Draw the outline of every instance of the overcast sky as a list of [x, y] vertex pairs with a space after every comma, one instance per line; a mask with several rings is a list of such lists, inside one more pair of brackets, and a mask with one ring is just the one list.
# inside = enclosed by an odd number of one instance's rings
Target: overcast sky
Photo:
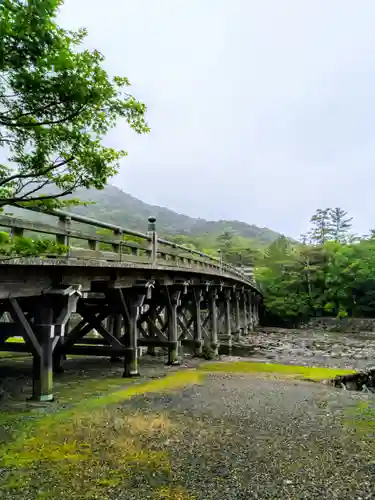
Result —
[[89, 30], [88, 44], [104, 53], [109, 73], [127, 76], [132, 84], [132, 92], [148, 106], [148, 120], [153, 132], [145, 136], [138, 136], [122, 123], [110, 136], [111, 145], [128, 150], [129, 156], [122, 161], [121, 170], [113, 184], [149, 203], [161, 205], [192, 216], [214, 219], [237, 219], [274, 229], [294, 237], [305, 231], [311, 214], [318, 208], [339, 205], [355, 217], [355, 230], [361, 234], [375, 225], [375, 0], [174, 0], [67, 0], [61, 12], [61, 22], [66, 27], [85, 27]]

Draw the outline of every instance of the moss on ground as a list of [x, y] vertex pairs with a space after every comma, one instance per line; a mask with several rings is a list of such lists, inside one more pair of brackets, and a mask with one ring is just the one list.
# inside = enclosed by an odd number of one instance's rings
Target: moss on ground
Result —
[[0, 358], [28, 358], [31, 356], [26, 353], [9, 352], [5, 351], [1, 351], [0, 354]]
[[[25, 358], [30, 356], [29, 354], [25, 353], [13, 352], [1, 351], [0, 354], [0, 358]], [[11, 342], [14, 343], [24, 343], [24, 339], [21, 337], [10, 337], [4, 342], [7, 343]]]
[[354, 409], [347, 410], [343, 423], [345, 428], [349, 429], [353, 433], [357, 435], [358, 439], [370, 459], [375, 459], [375, 401], [372, 397], [369, 401], [362, 401], [358, 403]]
[[7, 342], [12, 343], [24, 343], [24, 341], [23, 337], [10, 337], [6, 340], [6, 344]]
[[[208, 372], [219, 372], [270, 375], [286, 378], [308, 379], [317, 381], [353, 372], [346, 370], [248, 362], [219, 362], [201, 364], [198, 369], [177, 371], [161, 378], [142, 382], [138, 380], [126, 381], [117, 377], [90, 379], [71, 380], [58, 386], [55, 392], [58, 401], [47, 406], [29, 406], [23, 414], [13, 410], [0, 413], [0, 427], [7, 428], [7, 438], [0, 442], [0, 467], [3, 471], [3, 480], [0, 486], [0, 497], [12, 499], [43, 498], [96, 499], [109, 500], [117, 497], [119, 492], [136, 491], [146, 484], [155, 500], [193, 500], [193, 496], [189, 494], [177, 480], [168, 453], [161, 449], [160, 443], [174, 442], [183, 430], [177, 422], [171, 420], [166, 412], [145, 412], [130, 410], [123, 402], [140, 395], [180, 390], [189, 385], [201, 383]], [[367, 432], [375, 432], [375, 409], [367, 407], [358, 410]], [[359, 416], [349, 414], [346, 424], [356, 427]]]
[[340, 375], [355, 373], [355, 370], [347, 370], [331, 368], [317, 367], [309, 367], [294, 365], [285, 365], [269, 363], [263, 363], [248, 361], [241, 361], [237, 362], [222, 362], [206, 363], [201, 366], [200, 370], [211, 372], [242, 373], [255, 374], [270, 374], [308, 380], [320, 381], [333, 378]]
[[[154, 493], [154, 499], [186, 500], [191, 498], [180, 485], [174, 485], [174, 476], [168, 455], [154, 447], [158, 440], [171, 439], [180, 429], [163, 413], [144, 414], [137, 412], [130, 414], [120, 403], [138, 395], [179, 389], [187, 385], [200, 382], [202, 376], [196, 371], [182, 371], [144, 383], [133, 383], [124, 388], [96, 397], [85, 399], [89, 388], [100, 390], [106, 382], [101, 380], [98, 388], [93, 381], [80, 390], [76, 387], [76, 403], [69, 408], [45, 415], [36, 415], [32, 418], [24, 419], [22, 427], [19, 419], [13, 421], [18, 429], [13, 440], [0, 446], [0, 467], [6, 471], [4, 480], [0, 487], [0, 497], [13, 498], [55, 498], [68, 497], [72, 499], [90, 498], [111, 499], [120, 491], [135, 489], [138, 481], [147, 481]], [[86, 491], [81, 491], [84, 483]], [[10, 426], [13, 419], [8, 419]]]

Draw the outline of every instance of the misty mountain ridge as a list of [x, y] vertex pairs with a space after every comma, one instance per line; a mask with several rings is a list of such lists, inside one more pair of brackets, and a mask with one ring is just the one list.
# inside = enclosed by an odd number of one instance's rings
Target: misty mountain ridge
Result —
[[73, 196], [84, 201], [96, 203], [85, 206], [77, 206], [72, 208], [73, 212], [106, 222], [122, 226], [126, 228], [143, 231], [147, 231], [147, 220], [150, 215], [156, 217], [156, 228], [158, 233], [164, 236], [177, 234], [198, 236], [210, 233], [220, 234], [224, 231], [231, 230], [241, 236], [254, 239], [262, 243], [267, 244], [278, 238], [281, 234], [267, 228], [262, 228], [252, 224], [234, 220], [225, 220], [211, 221], [180, 214], [170, 209], [146, 203], [114, 186], [108, 185], [102, 190], [90, 190], [78, 189]]
[[[281, 234], [267, 228], [262, 228], [252, 224], [234, 220], [225, 220], [211, 221], [180, 214], [170, 209], [146, 203], [114, 186], [108, 185], [102, 190], [97, 190], [80, 188], [67, 198], [77, 198], [84, 202], [88, 202], [90, 204], [71, 207], [69, 211], [104, 222], [143, 232], [147, 231], [148, 217], [152, 216], [156, 217], [156, 229], [158, 234], [164, 237], [170, 235], [202, 236], [206, 234], [220, 234], [226, 231], [231, 231], [242, 237], [250, 238], [261, 244], [268, 244], [278, 238]], [[55, 223], [54, 219], [50, 216], [31, 211], [27, 211], [13, 207], [7, 207], [6, 212], [17, 217], [48, 223]], [[49, 188], [48, 193], [52, 193], [58, 190]]]

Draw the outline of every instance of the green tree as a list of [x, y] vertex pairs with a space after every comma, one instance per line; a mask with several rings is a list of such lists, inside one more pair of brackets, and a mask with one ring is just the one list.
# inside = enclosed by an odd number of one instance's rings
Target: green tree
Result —
[[308, 316], [310, 309], [308, 287], [303, 274], [305, 264], [303, 260], [299, 258], [298, 247], [294, 245], [285, 237], [281, 237], [269, 246], [264, 254], [264, 258], [259, 260], [255, 272], [255, 276], [261, 287], [265, 295], [264, 303], [267, 309], [275, 315], [285, 320], [295, 323]]
[[289, 247], [282, 241], [276, 242], [267, 249], [256, 270], [256, 276], [265, 294], [265, 305], [273, 313], [286, 320], [297, 322], [312, 316], [375, 316], [375, 239], [367, 238], [354, 243], [344, 243], [332, 241], [328, 241], [323, 244], [313, 245], [293, 244], [289, 242]]
[[1, 0], [0, 5], [0, 146], [6, 151], [7, 161], [0, 165], [0, 205], [33, 203], [51, 207], [65, 203], [64, 197], [80, 187], [101, 189], [117, 171], [119, 160], [126, 155], [125, 151], [104, 146], [101, 141], [115, 125], [118, 119], [125, 119], [130, 127], [138, 133], [144, 133], [149, 131], [144, 118], [146, 107], [126, 91], [130, 84], [127, 78], [116, 76], [110, 78], [102, 67], [104, 56], [96, 50], [79, 50], [87, 32], [83, 29], [74, 32], [66, 30], [56, 24], [56, 15], [64, 0]]
[[219, 234], [217, 238], [217, 242], [224, 255], [228, 253], [229, 253], [230, 249], [232, 245], [235, 234], [231, 229], [228, 229]]
[[352, 226], [352, 222], [353, 218], [349, 218], [347, 212], [341, 208], [337, 207], [335, 208], [329, 209], [329, 214], [330, 220], [329, 224], [332, 237], [334, 241], [342, 243], [346, 243], [351, 237], [350, 232]]
[[310, 221], [312, 228], [309, 234], [311, 239], [312, 243], [319, 244], [323, 244], [330, 239], [332, 233], [330, 223], [330, 208], [324, 209], [318, 209], [312, 217]]

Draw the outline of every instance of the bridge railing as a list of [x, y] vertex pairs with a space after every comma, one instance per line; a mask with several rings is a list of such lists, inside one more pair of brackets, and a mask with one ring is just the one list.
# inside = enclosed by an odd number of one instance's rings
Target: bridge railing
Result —
[[157, 237], [154, 217], [149, 217], [148, 233], [143, 233], [62, 210], [42, 211], [35, 208], [24, 208], [37, 214], [41, 217], [46, 216], [53, 217], [51, 224], [35, 219], [35, 215], [30, 219], [0, 214], [0, 228], [7, 228], [12, 238], [26, 236], [37, 233], [54, 240], [57, 244], [61, 245], [62, 253], [58, 254], [47, 254], [43, 257], [53, 258], [60, 257], [88, 260], [140, 262], [173, 266], [171, 267], [214, 269], [220, 274], [230, 274], [248, 282], [254, 282], [246, 273], [221, 259], [185, 246]]

